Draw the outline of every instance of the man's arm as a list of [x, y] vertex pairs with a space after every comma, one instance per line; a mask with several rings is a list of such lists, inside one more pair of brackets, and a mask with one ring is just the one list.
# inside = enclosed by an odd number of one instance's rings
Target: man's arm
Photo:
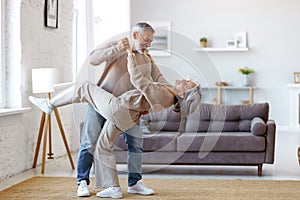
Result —
[[[126, 48], [128, 48], [129, 44], [128, 39], [126, 38], [124, 38], [117, 42], [110, 42], [106, 44], [102, 45], [101, 45], [92, 51], [89, 55], [89, 63], [94, 66], [96, 66], [100, 64], [105, 61], [110, 62], [112, 62], [125, 52]], [[107, 63], [108, 66], [111, 63]]]

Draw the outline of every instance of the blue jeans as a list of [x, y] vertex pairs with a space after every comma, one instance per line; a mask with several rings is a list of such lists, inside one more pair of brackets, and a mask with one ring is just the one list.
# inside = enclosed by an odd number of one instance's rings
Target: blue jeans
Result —
[[[81, 141], [78, 158], [77, 169], [77, 179], [78, 185], [81, 180], [86, 180], [88, 185], [90, 182], [89, 176], [93, 161], [93, 156], [96, 146], [97, 141], [103, 127], [106, 120], [103, 116], [96, 112], [92, 106], [88, 104], [87, 116], [82, 130]], [[142, 171], [141, 167], [142, 163], [142, 151], [143, 153], [142, 144], [143, 140], [141, 136], [141, 131], [138, 126], [135, 126], [128, 131], [130, 133], [123, 133], [123, 136], [127, 145], [128, 151], [128, 186], [130, 187], [136, 184], [138, 180], [142, 180]]]

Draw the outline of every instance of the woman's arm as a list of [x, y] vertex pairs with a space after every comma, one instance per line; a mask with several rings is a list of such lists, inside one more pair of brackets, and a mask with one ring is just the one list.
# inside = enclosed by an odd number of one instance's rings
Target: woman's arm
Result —
[[158, 67], [151, 56], [152, 55], [147, 54], [148, 57], [150, 58], [152, 66], [151, 76], [154, 82], [158, 82], [164, 85], [172, 87], [172, 86], [173, 85], [168, 82], [160, 71]]
[[174, 104], [174, 95], [168, 91], [164, 85], [156, 82], [154, 82], [147, 78], [143, 76], [143, 74], [140, 70], [140, 69], [137, 65], [135, 60], [135, 56], [132, 52], [128, 52], [128, 71], [130, 76], [130, 80], [133, 85], [141, 92], [148, 102], [153, 110], [157, 111], [169, 107]]

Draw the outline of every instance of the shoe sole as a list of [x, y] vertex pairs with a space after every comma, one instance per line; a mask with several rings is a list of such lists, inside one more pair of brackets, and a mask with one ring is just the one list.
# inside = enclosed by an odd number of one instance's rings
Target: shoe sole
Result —
[[121, 196], [116, 196], [106, 195], [102, 195], [96, 194], [97, 197], [106, 198], [120, 199], [123, 197]]
[[127, 193], [132, 194], [138, 194], [148, 196], [148, 195], [152, 195], [155, 193], [151, 192], [153, 193], [145, 193], [135, 190], [130, 190], [132, 191], [127, 191]]
[[77, 197], [89, 197], [91, 195], [89, 194], [84, 194], [78, 195], [77, 193]]
[[50, 112], [43, 109], [45, 108], [41, 107], [40, 106], [36, 101], [36, 98], [31, 96], [28, 97], [28, 98], [31, 103], [33, 104], [39, 109], [48, 115], [50, 115], [53, 111], [53, 110]]

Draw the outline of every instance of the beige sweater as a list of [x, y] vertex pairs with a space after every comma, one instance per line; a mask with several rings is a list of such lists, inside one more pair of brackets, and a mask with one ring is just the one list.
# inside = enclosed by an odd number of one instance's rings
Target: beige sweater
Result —
[[112, 98], [110, 102], [111, 109], [113, 114], [114, 122], [118, 128], [124, 131], [131, 127], [140, 120], [140, 111], [147, 111], [154, 112], [162, 110], [169, 107], [173, 105], [175, 97], [166, 87], [165, 84], [154, 82], [148, 78], [144, 76], [142, 71], [143, 67], [138, 64], [138, 60], [136, 60], [136, 54], [128, 55], [128, 71], [130, 75], [130, 79], [133, 84], [137, 89], [131, 90], [125, 93], [118, 97]]
[[[150, 55], [144, 54], [134, 53], [135, 59], [135, 64], [131, 63], [127, 63], [127, 52], [120, 52], [117, 46], [117, 41], [103, 46], [100, 46], [90, 53], [89, 59], [90, 65], [97, 66], [104, 62], [106, 62], [103, 74], [100, 78], [97, 85], [116, 96], [110, 100], [110, 105], [114, 118], [114, 122], [118, 128], [124, 131], [131, 127], [134, 123], [138, 122], [141, 111], [149, 111], [153, 105], [152, 101], [148, 102], [141, 92], [134, 87], [130, 80], [130, 77], [127, 68], [127, 64], [130, 66], [139, 68], [140, 75], [151, 82], [157, 82], [163, 85], [170, 85], [168, 81], [163, 76]], [[157, 106], [160, 107], [159, 103]]]
[[[135, 89], [131, 82], [127, 69], [127, 53], [118, 49], [117, 42], [111, 42], [106, 44], [105, 44], [98, 47], [90, 53], [89, 58], [89, 63], [93, 66], [98, 66], [105, 62], [104, 72], [99, 79], [97, 85], [101, 87], [115, 96], [119, 96], [126, 92], [130, 90]], [[135, 53], [136, 59], [141, 69], [143, 76], [156, 82], [159, 82], [165, 84], [170, 85], [168, 81], [164, 78], [157, 66], [150, 55]]]
[[[142, 110], [147, 110], [151, 112], [155, 112], [160, 111], [169, 107], [173, 105], [175, 98], [174, 93], [170, 91], [170, 85], [151, 81], [143, 75], [143, 74], [136, 58], [136, 54], [128, 54], [128, 71], [130, 75], [130, 79], [132, 83], [137, 89], [129, 91], [125, 93], [116, 100], [113, 104], [120, 105], [120, 110], [115, 115], [118, 120], [122, 121], [122, 117], [125, 117], [124, 112], [129, 115], [126, 116], [132, 116], [127, 118], [131, 119], [135, 121], [139, 120], [140, 115], [136, 113]], [[201, 89], [199, 84], [197, 86], [185, 92], [184, 97], [177, 100], [180, 102], [181, 117], [185, 117], [189, 115], [195, 111], [198, 107], [201, 100]], [[143, 94], [143, 98], [136, 98], [140, 92]], [[127, 111], [123, 108], [130, 108]]]
[[168, 85], [164, 84], [165, 83], [154, 82], [145, 77], [142, 72], [137, 60], [136, 59], [136, 55], [134, 54], [128, 54], [128, 71], [130, 75], [130, 79], [132, 83], [143, 95], [147, 101], [147, 103], [150, 105], [141, 105], [142, 109], [144, 106], [145, 110], [149, 106], [152, 112], [156, 112], [162, 110], [171, 106], [174, 104], [174, 94], [170, 92], [166, 87], [170, 87], [169, 83]]

